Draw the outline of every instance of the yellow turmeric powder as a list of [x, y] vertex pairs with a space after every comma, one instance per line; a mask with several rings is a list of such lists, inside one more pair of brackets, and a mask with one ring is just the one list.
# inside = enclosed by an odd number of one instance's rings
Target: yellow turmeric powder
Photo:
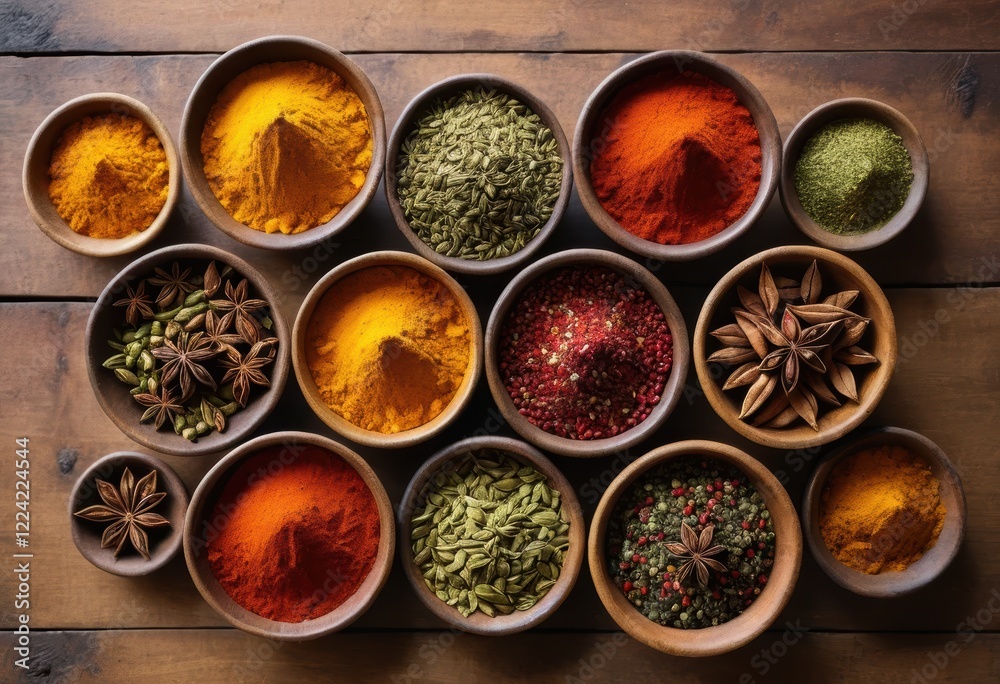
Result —
[[848, 455], [837, 464], [829, 475], [821, 495], [820, 514], [820, 531], [826, 545], [841, 563], [866, 574], [876, 574], [886, 571], [901, 571], [917, 560], [935, 544], [943, 526], [945, 509], [939, 495], [940, 483], [924, 460], [899, 446], [882, 446]]
[[349, 422], [365, 430], [391, 434], [419, 427], [439, 415], [453, 399], [469, 368], [472, 338], [470, 323], [456, 298], [443, 283], [412, 268], [401, 266], [379, 266], [362, 269], [336, 282], [318, 303], [307, 326], [306, 363], [326, 405]]
[[256, 230], [266, 232], [299, 233], [329, 222], [357, 195], [365, 181], [372, 159], [372, 138], [369, 117], [359, 95], [335, 72], [312, 62], [300, 61], [257, 65], [238, 76], [224, 88], [209, 114], [200, 140], [205, 174], [213, 193], [234, 219]]
[[108, 114], [84, 118], [68, 126], [57, 141], [49, 167], [49, 195], [57, 212], [76, 233], [97, 238], [123, 238], [149, 227], [163, 208], [168, 196], [169, 172], [166, 155], [161, 142], [146, 123], [136, 117], [120, 114]]

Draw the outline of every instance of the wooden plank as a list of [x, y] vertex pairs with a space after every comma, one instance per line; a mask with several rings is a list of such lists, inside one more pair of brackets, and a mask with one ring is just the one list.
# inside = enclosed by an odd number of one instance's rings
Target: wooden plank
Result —
[[[800, 620], [810, 628], [846, 630], [949, 630], [980, 607], [1000, 584], [1000, 512], [994, 504], [1000, 478], [996, 447], [1000, 434], [996, 421], [1000, 400], [1000, 361], [994, 351], [1000, 331], [1000, 288], [964, 290], [938, 288], [893, 290], [889, 294], [896, 315], [903, 360], [890, 387], [868, 425], [895, 425], [917, 430], [938, 443], [953, 460], [965, 482], [970, 522], [965, 547], [945, 576], [923, 592], [894, 601], [887, 611], [834, 585], [807, 556], [795, 597], [781, 620]], [[12, 446], [16, 437], [29, 436], [32, 450], [32, 547], [34, 554], [32, 625], [41, 628], [205, 627], [222, 624], [197, 594], [180, 559], [150, 577], [134, 580], [108, 575], [91, 566], [74, 550], [67, 522], [67, 499], [76, 476], [93, 461], [109, 451], [137, 448], [104, 416], [93, 397], [82, 358], [82, 334], [91, 305], [83, 303], [0, 304], [0, 344], [5, 360], [0, 398], [4, 419], [0, 428], [0, 443]], [[761, 459], [784, 480], [797, 503], [811, 466], [822, 451], [785, 452], [751, 445], [722, 423], [700, 395], [691, 371], [687, 395], [664, 428], [629, 454], [599, 459], [556, 459], [577, 490], [589, 519], [604, 488], [626, 463], [659, 444], [690, 438], [708, 438], [738, 445]], [[409, 478], [425, 457], [445, 445], [472, 434], [511, 433], [503, 426], [484, 382], [460, 422], [431, 442], [400, 453], [358, 448], [380, 475], [393, 501], [398, 501]], [[417, 601], [397, 565], [384, 592], [357, 625], [363, 628], [441, 628]], [[586, 568], [569, 600], [544, 626], [551, 629], [611, 629], [615, 627], [598, 601]], [[261, 430], [301, 429], [330, 434], [310, 412], [292, 378], [279, 408]], [[215, 458], [166, 458], [192, 489]], [[692, 328], [706, 289], [675, 286], [672, 290]], [[13, 496], [13, 473], [0, 468], [0, 496]], [[12, 628], [15, 620], [11, 601], [0, 606], [0, 628]], [[12, 539], [12, 516], [0, 520], [0, 537]]]
[[[932, 148], [932, 180], [928, 200], [916, 223], [889, 245], [855, 256], [883, 283], [991, 282], [1000, 280], [1000, 265], [994, 259], [995, 232], [1000, 225], [1000, 198], [991, 185], [1000, 156], [1000, 122], [992, 113], [1000, 104], [1000, 55], [900, 54], [809, 54], [728, 54], [719, 57], [752, 78], [774, 108], [784, 134], [813, 107], [836, 96], [865, 95], [891, 103], [911, 117]], [[187, 93], [213, 58], [207, 56], [0, 58], [0, 205], [6, 208], [0, 231], [16, 247], [0, 252], [0, 296], [34, 297], [95, 296], [129, 258], [93, 259], [70, 253], [44, 236], [30, 219], [21, 191], [20, 174], [24, 151], [33, 130], [49, 111], [76, 95], [101, 90], [121, 91], [139, 98], [160, 114], [176, 137]], [[515, 78], [546, 99], [570, 135], [584, 100], [603, 77], [632, 56], [616, 54], [556, 55], [460, 54], [456, 55], [363, 55], [356, 57], [375, 82], [384, 103], [390, 128], [407, 102], [423, 88], [449, 74], [487, 70]], [[179, 242], [206, 242], [221, 246], [254, 262], [294, 303], [300, 301], [311, 282], [337, 262], [371, 249], [409, 249], [393, 224], [381, 191], [356, 224], [322, 248], [291, 253], [266, 253], [239, 245], [212, 226], [186, 192], [178, 212], [153, 248]], [[666, 281], [712, 284], [737, 261], [765, 247], [806, 241], [789, 223], [776, 199], [753, 231], [717, 255], [689, 264], [653, 265]], [[596, 229], [575, 198], [545, 252], [580, 246], [619, 249]], [[968, 117], [954, 103], [955, 73], [978, 74], [982, 83], [970, 93]], [[503, 276], [476, 282], [502, 282]]]
[[776, 0], [729, 0], [719, 3], [643, 1], [624, 5], [593, 0], [561, 0], [541, 6], [528, 0], [510, 0], [501, 7], [480, 3], [464, 4], [460, 12], [446, 0], [430, 0], [407, 12], [406, 4], [385, 0], [363, 3], [322, 0], [243, 2], [237, 0], [209, 3], [185, 0], [165, 4], [147, 0], [16, 0], [4, 11], [0, 25], [0, 51], [11, 52], [97, 51], [101, 52], [194, 51], [220, 52], [258, 36], [284, 33], [312, 35], [344, 51], [574, 51], [578, 50], [637, 51], [671, 48], [728, 51], [753, 50], [964, 49], [996, 49], [1000, 16], [997, 5], [989, 0], [957, 0], [896, 2], [889, 0], [845, 4], [830, 0], [790, 4]]
[[680, 681], [693, 684], [721, 682], [809, 681], [943, 683], [995, 681], [1000, 672], [1000, 636], [995, 633], [876, 634], [795, 632], [768, 632], [747, 646], [726, 655], [703, 659], [682, 659], [655, 652], [620, 632], [592, 634], [562, 633], [530, 633], [495, 640], [452, 632], [408, 633], [342, 633], [315, 642], [297, 643], [272, 642], [230, 630], [187, 630], [48, 632], [32, 635], [30, 666], [26, 673], [14, 668], [13, 635], [5, 632], [0, 638], [4, 646], [3, 673], [14, 672], [13, 681], [30, 681], [40, 676], [51, 682], [133, 682], [139, 665], [144, 678], [168, 681], [228, 682], [310, 681], [463, 684], [470, 682], [527, 681], [587, 683]]

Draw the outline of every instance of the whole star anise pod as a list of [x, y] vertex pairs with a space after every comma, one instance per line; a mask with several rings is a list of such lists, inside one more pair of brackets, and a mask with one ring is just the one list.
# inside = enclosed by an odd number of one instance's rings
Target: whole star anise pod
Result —
[[709, 579], [709, 569], [719, 572], [726, 572], [727, 568], [724, 564], [710, 557], [723, 553], [727, 549], [720, 545], [711, 545], [714, 533], [714, 524], [705, 526], [699, 536], [687, 523], [682, 523], [680, 532], [681, 542], [663, 542], [665, 548], [682, 562], [675, 577], [678, 582], [683, 582], [693, 572], [696, 576], [698, 583], [701, 587], [707, 586]]
[[207, 311], [203, 320], [204, 328], [204, 337], [213, 347], [221, 352], [227, 352], [234, 349], [234, 345], [244, 342], [243, 338], [238, 334], [228, 332], [232, 321], [232, 312], [221, 317], [213, 310]]
[[267, 302], [261, 299], [249, 298], [248, 293], [248, 281], [244, 277], [238, 285], [234, 287], [231, 281], [226, 281], [224, 289], [226, 298], [210, 300], [213, 309], [223, 312], [224, 316], [232, 316], [235, 322], [236, 330], [243, 339], [251, 345], [259, 341], [260, 337], [261, 324], [253, 314], [267, 308]]
[[157, 305], [164, 309], [169, 309], [173, 306], [181, 303], [186, 295], [194, 291], [197, 286], [187, 281], [191, 272], [190, 266], [182, 271], [179, 263], [174, 261], [169, 272], [159, 267], [154, 268], [156, 275], [148, 280], [151, 285], [161, 287], [160, 292], [156, 299]]
[[140, 281], [134, 290], [129, 284], [126, 284], [127, 297], [114, 302], [113, 306], [118, 307], [127, 307], [125, 316], [128, 323], [134, 326], [138, 327], [144, 319], [151, 319], [155, 316], [152, 307], [152, 300], [145, 294], [145, 281]]
[[277, 338], [268, 338], [255, 343], [245, 355], [241, 355], [237, 350], [230, 348], [225, 357], [220, 360], [220, 365], [227, 369], [223, 379], [224, 383], [233, 382], [233, 395], [240, 405], [245, 407], [249, 398], [250, 390], [252, 385], [267, 387], [271, 386], [269, 380], [261, 370], [274, 360], [274, 347], [277, 342]]
[[86, 520], [111, 523], [103, 532], [101, 548], [115, 547], [114, 554], [116, 559], [128, 541], [146, 560], [150, 560], [148, 536], [144, 529], [171, 525], [167, 518], [150, 511], [167, 496], [166, 492], [156, 492], [157, 474], [154, 469], [136, 483], [129, 468], [125, 468], [118, 488], [100, 479], [95, 480], [99, 495], [104, 504], [93, 505], [73, 514]]
[[166, 387], [160, 387], [158, 392], [152, 391], [135, 395], [135, 400], [142, 405], [148, 407], [139, 421], [144, 423], [153, 419], [155, 426], [158, 431], [165, 423], [172, 424], [176, 416], [185, 413], [185, 408], [172, 394]]
[[153, 356], [164, 363], [161, 372], [161, 382], [164, 387], [177, 386], [180, 390], [180, 402], [186, 401], [195, 393], [196, 383], [213, 390], [217, 389], [217, 383], [202, 363], [217, 356], [219, 352], [201, 333], [189, 334], [181, 331], [176, 340], [164, 339], [163, 345], [152, 350]]

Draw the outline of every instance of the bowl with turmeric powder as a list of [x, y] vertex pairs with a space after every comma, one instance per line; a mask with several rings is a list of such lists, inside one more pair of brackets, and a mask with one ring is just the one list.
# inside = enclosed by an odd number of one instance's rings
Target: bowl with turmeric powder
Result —
[[807, 542], [818, 564], [834, 582], [857, 594], [876, 598], [901, 596], [916, 591], [942, 574], [959, 552], [965, 534], [966, 510], [964, 491], [957, 470], [942, 449], [922, 434], [900, 428], [883, 426], [841, 445], [822, 459], [808, 481], [803, 500], [803, 525]]
[[181, 130], [181, 158], [193, 197], [214, 225], [233, 238], [257, 248], [285, 250], [312, 246], [345, 229], [363, 211], [375, 193], [382, 175], [386, 143], [383, 111], [376, 90], [362, 69], [345, 55], [316, 40], [294, 36], [271, 36], [247, 42], [225, 53], [208, 68], [196, 84], [185, 107]]
[[414, 445], [437, 434], [455, 420], [469, 402], [482, 370], [483, 340], [480, 321], [473, 302], [463, 288], [441, 268], [412, 253], [385, 251], [369, 253], [341, 264], [319, 280], [303, 301], [294, 324], [292, 357], [295, 374], [305, 398], [317, 416], [338, 433], [358, 443], [376, 447], [399, 448]]
[[55, 110], [43, 121], [29, 142], [24, 161], [22, 183], [25, 197], [32, 219], [46, 235], [63, 247], [88, 256], [116, 256], [136, 251], [151, 242], [162, 231], [178, 201], [181, 191], [181, 164], [171, 135], [159, 117], [144, 104], [130, 97], [114, 93], [96, 93], [73, 99]]

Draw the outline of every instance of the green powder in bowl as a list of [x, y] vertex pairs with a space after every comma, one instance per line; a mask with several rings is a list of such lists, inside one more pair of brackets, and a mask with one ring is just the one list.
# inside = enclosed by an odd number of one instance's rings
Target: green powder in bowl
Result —
[[909, 153], [898, 135], [887, 124], [871, 119], [844, 119], [830, 123], [820, 129], [807, 140], [795, 167], [795, 188], [803, 209], [822, 228], [832, 233], [843, 235], [862, 234], [882, 227], [903, 207], [914, 177]]

